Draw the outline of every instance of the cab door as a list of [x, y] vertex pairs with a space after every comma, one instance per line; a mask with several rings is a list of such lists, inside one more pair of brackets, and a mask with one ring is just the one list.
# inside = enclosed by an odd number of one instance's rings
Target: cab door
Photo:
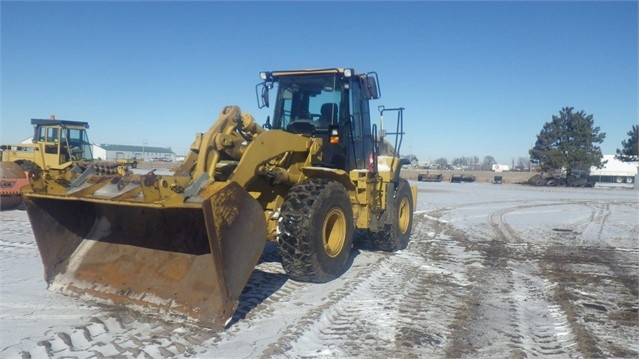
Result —
[[357, 169], [366, 169], [368, 156], [371, 150], [372, 143], [371, 130], [369, 107], [369, 101], [364, 95], [362, 89], [361, 79], [357, 76], [350, 79], [349, 90], [349, 97], [348, 97], [350, 113], [350, 127], [348, 135], [351, 142], [348, 159], [348, 170]]

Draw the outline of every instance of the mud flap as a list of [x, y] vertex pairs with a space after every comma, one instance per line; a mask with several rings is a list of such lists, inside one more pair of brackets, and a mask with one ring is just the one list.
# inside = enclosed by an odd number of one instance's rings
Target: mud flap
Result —
[[45, 278], [51, 290], [74, 296], [88, 297], [146, 312], [181, 316], [211, 327], [221, 327], [232, 315], [238, 304], [238, 298], [261, 254], [265, 243], [266, 225], [262, 208], [245, 190], [235, 183], [222, 183], [200, 205], [169, 208], [144, 204], [99, 201], [88, 198], [77, 198], [31, 195], [24, 196], [27, 210], [45, 269]]

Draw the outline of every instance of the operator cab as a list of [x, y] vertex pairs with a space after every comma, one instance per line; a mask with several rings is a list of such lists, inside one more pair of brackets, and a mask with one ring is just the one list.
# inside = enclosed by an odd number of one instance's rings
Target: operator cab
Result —
[[272, 123], [268, 119], [265, 127], [323, 139], [322, 158], [312, 165], [348, 170], [365, 167], [367, 157], [372, 147], [370, 117], [368, 100], [380, 98], [377, 91], [377, 73], [355, 74], [352, 69], [326, 69], [322, 70], [314, 70], [266, 72], [260, 74], [264, 81], [256, 89], [262, 88], [261, 97], [258, 92], [258, 107], [269, 107], [268, 90], [277, 85]]
[[52, 154], [57, 154], [60, 158], [60, 163], [64, 163], [70, 161], [89, 160], [93, 159], [91, 148], [87, 133], [88, 123], [84, 122], [57, 120], [53, 119], [49, 120], [45, 119], [32, 119], [31, 123], [34, 127], [34, 132], [33, 143], [44, 143], [45, 153]]
[[339, 110], [342, 98], [347, 93], [335, 74], [280, 77], [276, 103], [274, 111], [273, 128], [285, 130], [294, 133], [305, 133], [311, 135], [322, 132], [327, 132], [329, 126], [339, 124], [340, 117]]

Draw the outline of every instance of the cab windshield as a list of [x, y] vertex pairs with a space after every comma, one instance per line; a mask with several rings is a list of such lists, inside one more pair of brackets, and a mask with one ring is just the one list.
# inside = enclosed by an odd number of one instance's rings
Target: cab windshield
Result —
[[66, 129], [66, 138], [70, 152], [72, 156], [72, 160], [89, 160], [93, 159], [91, 148], [91, 145], [88, 138], [86, 130], [82, 129]]
[[292, 77], [282, 77], [279, 82], [277, 98], [274, 114], [273, 127], [296, 133], [309, 133], [319, 130], [327, 130], [329, 125], [338, 123], [342, 93], [340, 82], [335, 74], [325, 74], [323, 75], [312, 75]]

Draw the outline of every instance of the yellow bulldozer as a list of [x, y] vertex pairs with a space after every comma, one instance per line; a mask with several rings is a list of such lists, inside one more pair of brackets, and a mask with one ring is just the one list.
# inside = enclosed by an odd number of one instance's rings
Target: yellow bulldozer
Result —
[[21, 188], [27, 184], [29, 176], [39, 176], [43, 170], [52, 170], [56, 173], [71, 171], [75, 173], [83, 172], [87, 169], [108, 173], [125, 172], [131, 167], [135, 167], [136, 162], [128, 161], [94, 161], [91, 146], [87, 133], [89, 126], [87, 122], [59, 120], [52, 115], [49, 119], [31, 119], [31, 123], [34, 129], [31, 141], [27, 143], [0, 145], [1, 160], [0, 165], [0, 209], [13, 209], [22, 203]]
[[91, 145], [88, 139], [87, 130], [89, 126], [87, 122], [60, 120], [56, 120], [54, 115], [49, 119], [32, 119], [31, 123], [34, 128], [34, 134], [30, 143], [13, 144], [0, 146], [2, 153], [2, 162], [12, 162], [18, 164], [26, 172], [34, 170], [49, 169], [63, 169], [69, 166], [73, 161], [92, 160]]
[[[336, 68], [311, 70], [263, 72], [256, 90], [259, 108], [269, 107], [269, 92], [276, 88], [273, 117], [268, 116], [263, 126], [258, 125], [252, 116], [235, 106], [224, 106], [218, 119], [206, 133], [198, 133], [182, 165], [172, 175], [142, 174], [112, 174], [51, 168], [31, 177], [30, 185], [23, 192], [26, 208], [43, 262], [49, 289], [76, 296], [89, 296], [112, 304], [189, 318], [209, 327], [221, 327], [231, 318], [238, 304], [239, 297], [263, 251], [266, 240], [277, 241], [283, 267], [292, 280], [326, 283], [346, 272], [355, 230], [385, 252], [400, 250], [408, 246], [417, 191], [399, 176], [402, 164], [398, 155], [403, 133], [403, 108], [378, 108], [381, 124], [371, 124], [369, 101], [380, 97], [377, 73], [355, 73], [353, 69]], [[398, 115], [394, 128], [384, 128], [383, 117], [389, 113]], [[381, 145], [390, 143], [387, 138], [394, 138], [393, 148], [385, 149]]]
[[28, 184], [28, 176], [30, 172], [38, 172], [44, 169], [54, 168], [59, 169], [66, 168], [79, 161], [92, 160], [91, 147], [86, 132], [89, 124], [85, 122], [56, 120], [54, 115], [49, 119], [32, 119], [31, 123], [34, 128], [33, 137], [29, 143], [0, 145], [1, 160], [0, 165], [0, 210], [15, 208], [22, 203], [20, 191], [22, 187]]

